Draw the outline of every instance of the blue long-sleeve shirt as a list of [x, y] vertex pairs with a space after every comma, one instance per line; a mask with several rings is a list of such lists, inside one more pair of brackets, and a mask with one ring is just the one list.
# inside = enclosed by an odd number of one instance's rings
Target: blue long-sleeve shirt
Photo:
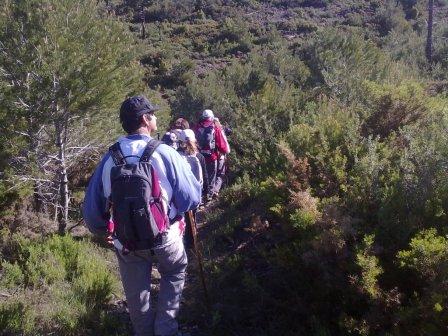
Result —
[[[172, 219], [179, 215], [183, 215], [183, 213], [198, 206], [201, 199], [201, 186], [192, 173], [190, 167], [174, 149], [166, 145], [162, 144], [157, 147], [150, 160], [158, 176], [165, 208], [170, 219]], [[110, 173], [111, 169], [114, 165], [113, 160], [108, 152], [103, 158], [94, 173], [89, 183], [86, 193], [83, 205], [83, 217], [90, 231], [96, 234], [106, 234], [108, 220], [105, 216], [107, 209], [107, 200], [111, 194]], [[133, 163], [138, 161], [144, 150], [148, 142], [151, 138], [145, 135], [131, 135], [119, 138], [120, 147], [128, 163]]]

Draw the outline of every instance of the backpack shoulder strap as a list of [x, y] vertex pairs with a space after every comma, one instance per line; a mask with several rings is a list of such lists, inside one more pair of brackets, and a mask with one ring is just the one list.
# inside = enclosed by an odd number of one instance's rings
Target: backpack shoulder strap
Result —
[[151, 139], [148, 143], [142, 154], [142, 155], [140, 158], [140, 162], [149, 162], [150, 159], [152, 155], [156, 149], [161, 143], [160, 141], [153, 139]]
[[120, 146], [120, 144], [121, 143], [117, 142], [108, 148], [111, 156], [113, 160], [115, 165], [117, 166], [126, 164], [126, 161]]

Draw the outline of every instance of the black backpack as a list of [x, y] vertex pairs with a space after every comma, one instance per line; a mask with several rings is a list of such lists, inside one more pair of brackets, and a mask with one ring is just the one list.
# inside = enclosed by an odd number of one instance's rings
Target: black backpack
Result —
[[111, 184], [111, 191], [110, 200], [111, 204], [114, 233], [124, 247], [129, 250], [134, 250], [149, 249], [161, 243], [161, 234], [167, 230], [169, 226], [169, 220], [163, 205], [158, 177], [150, 162], [151, 156], [160, 143], [159, 141], [152, 139], [148, 143], [142, 155], [137, 163], [127, 163], [118, 142], [111, 146], [109, 150], [115, 165], [111, 170], [110, 178]]
[[214, 124], [209, 125], [211, 126], [206, 127], [202, 127], [198, 128], [197, 133], [197, 139], [200, 150], [200, 153], [207, 157], [211, 156], [214, 151], [215, 151], [216, 145], [215, 132], [215, 128]]

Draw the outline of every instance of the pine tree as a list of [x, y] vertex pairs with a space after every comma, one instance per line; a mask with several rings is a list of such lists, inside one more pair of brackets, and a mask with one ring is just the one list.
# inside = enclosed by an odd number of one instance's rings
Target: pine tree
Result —
[[0, 81], [4, 82], [1, 88], [3, 97], [0, 110], [10, 111], [0, 120], [6, 135], [18, 137], [26, 144], [24, 154], [14, 157], [13, 162], [19, 181], [34, 181], [35, 191], [46, 204], [51, 203], [58, 215], [59, 232], [64, 233], [67, 225], [70, 200], [68, 181], [68, 169], [91, 145], [86, 135], [87, 126], [104, 118], [110, 118], [106, 112], [117, 108], [120, 101], [128, 94], [141, 88], [141, 71], [135, 55], [135, 41], [123, 24], [104, 15], [96, 0], [6, 0], [0, 7]]

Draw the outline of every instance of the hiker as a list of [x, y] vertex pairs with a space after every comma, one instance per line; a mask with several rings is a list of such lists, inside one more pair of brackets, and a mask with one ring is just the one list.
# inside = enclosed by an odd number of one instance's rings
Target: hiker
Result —
[[[143, 96], [135, 96], [125, 100], [120, 107], [120, 121], [127, 135], [122, 137], [112, 146], [95, 171], [89, 183], [83, 206], [83, 216], [91, 232], [105, 236], [108, 241], [114, 244], [131, 320], [136, 336], [163, 335], [178, 335], [178, 325], [176, 318], [184, 285], [187, 265], [187, 257], [182, 238], [185, 224], [182, 216], [184, 212], [198, 207], [201, 196], [201, 187], [188, 165], [174, 149], [152, 138], [150, 133], [157, 130], [155, 111], [160, 109]], [[154, 312], [150, 303], [151, 274], [154, 258], [157, 258], [160, 277], [160, 290]]]
[[178, 141], [179, 143], [178, 137], [178, 133], [173, 131], [169, 131], [165, 133], [161, 139], [162, 140], [160, 141], [176, 150], [178, 149]]
[[202, 186], [202, 193], [205, 194], [208, 192], [208, 177], [206, 168], [206, 164], [204, 156], [199, 152], [196, 139], [195, 134], [192, 129], [185, 129], [180, 132], [179, 137], [179, 146], [178, 151], [186, 160], [189, 164], [193, 173]]
[[220, 155], [229, 153], [230, 149], [227, 141], [224, 135], [222, 128], [214, 123], [214, 114], [212, 110], [206, 108], [202, 113], [198, 124], [195, 129], [196, 137], [200, 149], [200, 153], [205, 157], [207, 173], [208, 173], [208, 192], [206, 196], [206, 200], [209, 201], [218, 194], [219, 190], [216, 189], [216, 182], [218, 166], [218, 160]]
[[164, 143], [172, 147], [176, 150], [178, 150], [179, 142], [178, 138], [181, 131], [189, 128], [189, 124], [187, 120], [183, 118], [178, 118], [170, 127], [168, 131], [164, 134], [161, 140]]
[[[208, 190], [208, 178], [206, 168], [205, 159], [201, 153], [199, 153], [195, 136], [195, 133], [190, 129], [182, 130], [179, 136], [179, 152], [189, 164], [193, 173], [202, 186], [202, 191], [205, 196]], [[185, 234], [185, 244], [187, 248], [191, 247], [193, 243], [193, 235], [192, 231], [191, 224], [196, 224], [196, 220], [194, 223], [191, 223], [187, 215], [186, 220], [187, 224]], [[193, 209], [193, 215], [196, 219], [196, 209]]]
[[226, 173], [227, 169], [227, 156], [230, 151], [230, 147], [227, 139], [227, 135], [230, 135], [232, 131], [229, 127], [223, 127], [218, 118], [214, 117], [214, 124], [222, 130], [222, 135], [228, 149], [227, 153], [218, 152], [217, 168], [216, 183], [215, 182], [214, 196], [218, 195], [222, 186], [224, 177]]
[[190, 128], [189, 122], [186, 119], [182, 118], [178, 118], [174, 123], [174, 128], [177, 129], [183, 130], [187, 129], [191, 129]]

